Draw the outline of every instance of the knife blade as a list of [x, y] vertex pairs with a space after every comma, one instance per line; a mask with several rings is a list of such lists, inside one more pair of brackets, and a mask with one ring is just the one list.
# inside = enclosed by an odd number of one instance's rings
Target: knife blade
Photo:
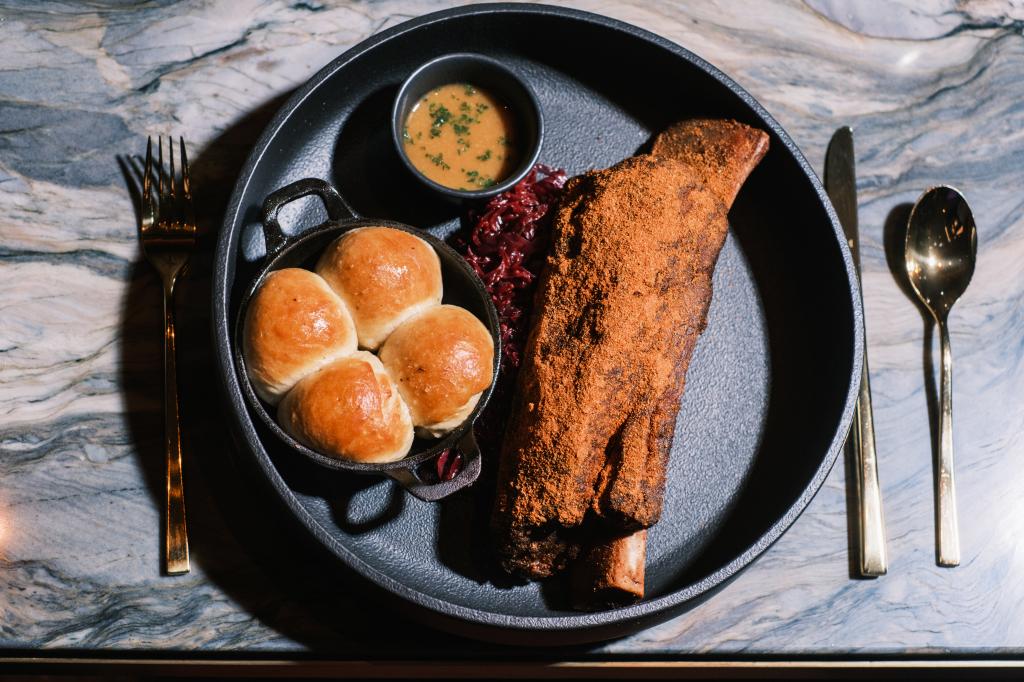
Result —
[[[859, 393], [847, 445], [852, 451], [859, 525], [859, 569], [862, 576], [872, 577], [884, 575], [887, 571], [887, 557], [883, 511], [875, 445], [866, 337], [866, 333], [863, 339], [864, 352]], [[857, 205], [855, 160], [852, 128], [844, 125], [835, 132], [828, 146], [825, 163], [825, 187], [845, 233], [859, 282], [861, 276]], [[863, 293], [860, 303], [863, 310]]]

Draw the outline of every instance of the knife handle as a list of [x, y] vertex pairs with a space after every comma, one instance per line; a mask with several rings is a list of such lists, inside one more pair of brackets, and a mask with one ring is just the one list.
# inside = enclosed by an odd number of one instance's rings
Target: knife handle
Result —
[[883, 512], [878, 474], [872, 411], [868, 363], [865, 351], [859, 394], [851, 430], [851, 438], [855, 464], [855, 477], [860, 516], [859, 522], [860, 538], [860, 575], [871, 577], [884, 575], [887, 571], [887, 558]]

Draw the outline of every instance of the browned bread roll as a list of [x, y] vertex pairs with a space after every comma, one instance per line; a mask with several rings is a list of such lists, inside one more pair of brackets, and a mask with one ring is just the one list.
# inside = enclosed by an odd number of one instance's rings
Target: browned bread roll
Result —
[[246, 314], [243, 332], [244, 355], [249, 376], [256, 393], [265, 401], [274, 404], [303, 377], [334, 360], [356, 351], [357, 339], [353, 321], [344, 302], [321, 277], [312, 272], [297, 268], [288, 268], [270, 273], [252, 298]]
[[414, 435], [409, 412], [395, 385], [378, 359], [370, 353], [361, 351], [335, 361], [303, 379], [288, 393], [279, 405], [278, 420], [282, 427], [302, 443], [324, 454], [356, 462], [391, 462], [403, 458], [410, 449]]
[[457, 306], [443, 305], [430, 308], [401, 324], [390, 336], [380, 350], [380, 359], [398, 385], [398, 389], [408, 405], [418, 434], [427, 437], [439, 437], [460, 425], [474, 408], [482, 393], [492, 382], [494, 347], [492, 338], [485, 326], [470, 312]]
[[435, 250], [422, 239], [403, 231], [384, 227], [365, 227], [347, 232], [329, 245], [319, 260], [316, 270], [342, 298], [349, 307], [355, 324], [360, 347], [375, 351], [399, 324], [422, 310], [440, 303], [442, 296], [441, 264]]

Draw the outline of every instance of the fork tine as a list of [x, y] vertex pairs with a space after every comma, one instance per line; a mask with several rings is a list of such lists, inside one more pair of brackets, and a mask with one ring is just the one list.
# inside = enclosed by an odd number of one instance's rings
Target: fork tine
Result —
[[181, 162], [182, 180], [182, 187], [184, 198], [190, 201], [191, 199], [191, 183], [185, 145], [182, 137], [179, 136]]
[[158, 195], [162, 201], [165, 195], [164, 170], [162, 148], [162, 136], [158, 136], [158, 167], [157, 171], [158, 183]]
[[167, 137], [167, 150], [168, 154], [171, 158], [170, 167], [167, 178], [168, 178], [167, 182], [171, 187], [171, 198], [173, 199], [178, 196], [178, 179], [177, 175], [174, 171], [174, 138], [169, 136]]
[[152, 182], [152, 142], [151, 137], [147, 137], [147, 147], [143, 179], [143, 202], [151, 200]]
[[194, 234], [198, 232], [198, 227], [195, 216], [193, 201], [191, 190], [191, 182], [190, 171], [186, 153], [186, 149], [183, 137], [179, 136], [180, 155], [181, 165], [181, 186], [182, 190], [179, 203], [184, 219], [184, 223], [187, 230]]
[[143, 178], [141, 217], [140, 228], [146, 228], [150, 227], [154, 213], [152, 195], [152, 173], [153, 169], [152, 156], [152, 142], [151, 137], [147, 137], [147, 147]]

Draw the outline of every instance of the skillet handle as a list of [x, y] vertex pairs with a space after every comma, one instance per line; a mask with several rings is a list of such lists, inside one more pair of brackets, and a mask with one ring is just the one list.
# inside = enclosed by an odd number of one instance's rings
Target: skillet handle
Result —
[[[428, 502], [438, 501], [468, 486], [477, 480], [481, 472], [481, 454], [471, 427], [455, 447], [463, 456], [464, 461], [462, 467], [451, 481], [427, 482], [420, 474], [419, 467], [392, 470], [387, 472], [390, 476], [415, 497]], [[434, 466], [436, 461], [436, 457], [419, 466]]]
[[268, 257], [273, 256], [287, 243], [288, 237], [283, 231], [278, 221], [279, 210], [287, 203], [308, 195], [318, 195], [323, 202], [330, 220], [335, 221], [357, 218], [357, 214], [332, 185], [318, 178], [305, 178], [292, 183], [271, 193], [265, 200], [262, 208], [264, 233]]

